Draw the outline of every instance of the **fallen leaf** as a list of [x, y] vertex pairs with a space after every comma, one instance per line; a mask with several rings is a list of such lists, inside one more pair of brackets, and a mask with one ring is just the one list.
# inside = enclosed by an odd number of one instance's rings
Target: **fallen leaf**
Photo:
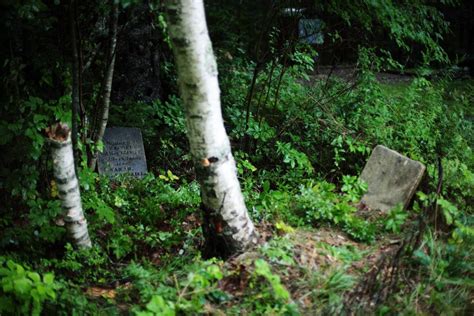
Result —
[[115, 289], [109, 289], [97, 287], [91, 287], [86, 290], [86, 294], [93, 297], [101, 297], [105, 298], [114, 299], [116, 295], [116, 293]]

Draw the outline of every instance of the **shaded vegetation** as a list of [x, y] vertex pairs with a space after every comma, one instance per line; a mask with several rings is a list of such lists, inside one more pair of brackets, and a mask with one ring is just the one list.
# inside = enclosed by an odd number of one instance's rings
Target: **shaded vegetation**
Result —
[[[7, 5], [1, 23], [5, 29], [22, 31], [1, 36], [10, 44], [1, 48], [4, 75], [0, 128], [0, 314], [66, 315], [99, 314], [173, 315], [177, 314], [254, 315], [344, 314], [364, 311], [375, 314], [468, 314], [472, 313], [474, 217], [474, 128], [473, 123], [474, 81], [456, 76], [440, 41], [448, 27], [439, 9], [421, 1], [342, 1], [308, 4], [306, 14], [324, 17], [325, 44], [313, 46], [297, 41], [297, 16], [280, 15], [283, 4], [247, 2], [210, 1], [206, 7], [220, 75], [223, 113], [237, 162], [238, 174], [249, 211], [261, 236], [259, 247], [228, 260], [202, 258], [203, 233], [199, 191], [188, 152], [183, 108], [177, 93], [175, 69], [170, 55], [166, 24], [160, 5], [153, 2], [143, 6], [150, 16], [160, 50], [161, 97], [153, 101], [132, 98], [111, 104], [109, 126], [138, 126], [143, 134], [150, 173], [142, 180], [124, 176], [111, 179], [88, 168], [87, 149], [92, 150], [86, 121], [79, 116], [79, 173], [82, 201], [94, 247], [79, 252], [68, 243], [60, 218], [61, 211], [43, 130], [54, 121], [71, 122], [71, 39], [60, 31], [67, 18], [68, 3], [35, 1]], [[357, 178], [373, 147], [380, 143], [426, 165], [428, 171], [409, 209], [395, 208], [386, 214], [360, 209], [357, 203], [368, 187]], [[78, 3], [76, 22], [84, 26], [81, 43], [84, 55], [90, 56], [97, 49], [89, 69], [83, 72], [83, 106], [87, 118], [97, 101], [106, 55], [100, 48], [107, 40], [108, 3]], [[335, 62], [330, 57], [352, 63], [353, 73], [347, 77], [318, 72], [318, 66]], [[120, 1], [119, 31], [134, 15], [135, 1]], [[381, 83], [376, 76], [383, 71], [410, 72], [405, 82]], [[346, 54], [347, 39], [362, 34]], [[389, 32], [390, 42], [379, 40], [382, 32]]]

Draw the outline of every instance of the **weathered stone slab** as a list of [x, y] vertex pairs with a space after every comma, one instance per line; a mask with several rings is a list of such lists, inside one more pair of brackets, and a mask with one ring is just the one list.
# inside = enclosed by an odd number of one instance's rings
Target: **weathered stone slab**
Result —
[[104, 144], [104, 149], [98, 158], [98, 167], [99, 173], [105, 174], [109, 176], [115, 176], [121, 174], [128, 173], [136, 177], [143, 178], [147, 172], [147, 167], [144, 146], [140, 129], [136, 128], [113, 127], [113, 128], [106, 128], [103, 140]]
[[401, 203], [406, 209], [422, 178], [426, 168], [422, 163], [408, 158], [390, 149], [381, 145], [377, 145], [374, 149], [360, 177], [363, 180], [368, 184], [368, 191], [362, 198], [361, 202], [369, 208], [384, 211], [388, 211]]

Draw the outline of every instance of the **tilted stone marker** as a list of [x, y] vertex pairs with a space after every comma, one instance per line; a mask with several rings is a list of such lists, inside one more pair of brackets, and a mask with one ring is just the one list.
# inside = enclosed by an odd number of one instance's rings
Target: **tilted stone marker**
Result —
[[136, 177], [143, 178], [147, 172], [147, 167], [142, 135], [140, 129], [136, 128], [113, 127], [113, 128], [106, 128], [103, 140], [104, 144], [104, 149], [98, 158], [98, 167], [99, 173], [108, 175], [109, 176], [115, 176], [121, 174], [128, 173]]
[[361, 202], [369, 208], [384, 211], [388, 211], [401, 203], [405, 209], [407, 207], [417, 188], [421, 180], [426, 168], [422, 163], [408, 158], [390, 149], [381, 145], [377, 145], [374, 149], [360, 177], [363, 180], [368, 184], [368, 191], [362, 198]]

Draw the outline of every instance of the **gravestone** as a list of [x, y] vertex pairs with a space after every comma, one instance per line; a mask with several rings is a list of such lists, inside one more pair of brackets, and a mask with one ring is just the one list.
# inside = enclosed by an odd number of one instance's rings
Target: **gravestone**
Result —
[[300, 41], [304, 43], [311, 44], [324, 44], [324, 36], [322, 30], [323, 24], [322, 20], [318, 19], [300, 19], [298, 23], [298, 30]]
[[422, 163], [408, 158], [388, 148], [378, 144], [374, 149], [360, 177], [363, 180], [368, 184], [368, 191], [362, 198], [361, 203], [371, 209], [380, 210], [386, 212], [401, 203], [405, 209], [407, 207], [417, 188], [421, 180], [426, 168]]
[[147, 167], [142, 135], [140, 129], [136, 128], [113, 127], [105, 130], [103, 141], [104, 143], [104, 148], [103, 152], [99, 154], [98, 161], [98, 167], [99, 173], [108, 175], [109, 176], [115, 176], [121, 174], [128, 173], [136, 177], [143, 178], [147, 172]]

